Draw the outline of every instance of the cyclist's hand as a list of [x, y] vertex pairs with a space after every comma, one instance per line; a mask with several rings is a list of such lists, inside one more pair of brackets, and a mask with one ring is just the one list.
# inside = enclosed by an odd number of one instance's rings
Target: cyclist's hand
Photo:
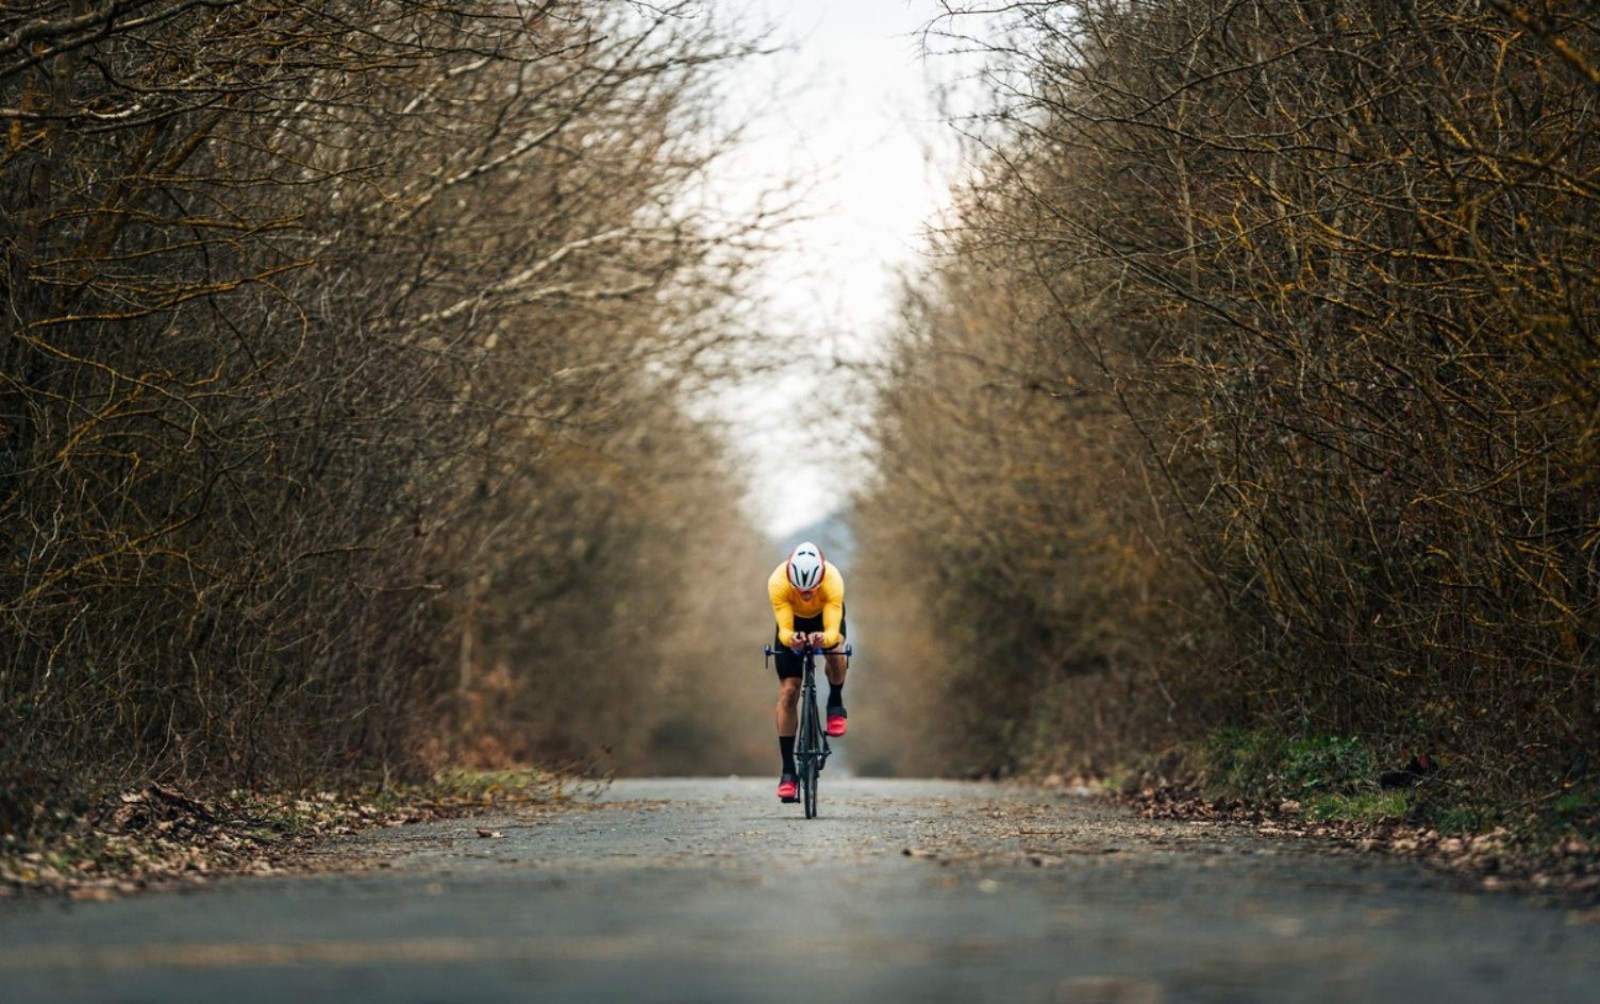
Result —
[[795, 632], [792, 636], [790, 645], [791, 649], [794, 653], [799, 654], [804, 651], [809, 636], [802, 632]]
[[814, 650], [822, 651], [823, 649], [826, 636], [824, 632], [813, 632], [808, 637], [808, 642]]

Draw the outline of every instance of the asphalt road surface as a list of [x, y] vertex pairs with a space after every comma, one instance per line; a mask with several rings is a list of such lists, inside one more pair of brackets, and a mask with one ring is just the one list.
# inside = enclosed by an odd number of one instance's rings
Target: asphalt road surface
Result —
[[197, 889], [104, 902], [0, 901], [0, 1004], [89, 1001], [213, 1002], [764, 1001], [1281, 1001], [1600, 1001], [1600, 925], [1594, 915], [1470, 887], [1403, 862], [1361, 856], [1335, 857], [1209, 822], [1146, 821], [1098, 798], [999, 785], [829, 778], [825, 773], [818, 820], [774, 800], [772, 779], [621, 781], [584, 807], [392, 828], [344, 840], [327, 852], [352, 872], [232, 880]]

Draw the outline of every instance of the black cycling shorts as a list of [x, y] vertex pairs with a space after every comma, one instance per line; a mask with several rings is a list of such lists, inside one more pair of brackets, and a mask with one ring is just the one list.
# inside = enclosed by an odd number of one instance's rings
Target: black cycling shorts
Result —
[[[774, 643], [776, 670], [779, 679], [800, 678], [803, 674], [803, 659], [781, 643], [775, 625]], [[794, 631], [807, 633], [824, 631], [822, 614], [812, 617], [794, 617]], [[842, 645], [847, 635], [845, 615], [842, 611], [839, 631]]]

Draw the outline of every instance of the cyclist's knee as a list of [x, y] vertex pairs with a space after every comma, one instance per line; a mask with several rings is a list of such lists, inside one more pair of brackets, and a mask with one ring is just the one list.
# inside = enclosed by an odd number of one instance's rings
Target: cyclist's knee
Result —
[[779, 698], [780, 702], [791, 708], [797, 705], [801, 688], [801, 680], [797, 678], [786, 678], [780, 681], [780, 693]]

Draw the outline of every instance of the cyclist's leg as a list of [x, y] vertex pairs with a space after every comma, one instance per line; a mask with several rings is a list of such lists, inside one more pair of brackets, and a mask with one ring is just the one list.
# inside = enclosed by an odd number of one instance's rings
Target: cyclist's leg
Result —
[[[832, 648], [825, 652], [825, 675], [835, 692], [841, 694], [848, 668], [849, 659], [842, 651], [847, 643], [847, 616], [841, 616], [840, 631], [840, 641]], [[832, 707], [835, 703], [830, 695], [829, 704]]]
[[[845, 682], [849, 664], [848, 657], [841, 652], [830, 650], [826, 654], [825, 674], [831, 686], [837, 690], [841, 690]], [[844, 639], [841, 639], [841, 647], [844, 643]]]
[[830, 685], [827, 699], [826, 730], [828, 735], [837, 737], [845, 735], [847, 714], [843, 700], [844, 686], [848, 669], [848, 658], [842, 651], [846, 643], [846, 621], [841, 617], [840, 640], [836, 646], [825, 653], [824, 672]]
[[798, 721], [798, 704], [802, 682], [799, 677], [780, 678], [778, 699], [775, 711], [775, 722], [778, 736], [792, 738], [796, 733]]
[[795, 755], [796, 735], [799, 717], [798, 708], [801, 686], [800, 677], [781, 679], [776, 711], [776, 721], [781, 764], [778, 795], [782, 801], [791, 802], [798, 800], [798, 782]]
[[775, 634], [774, 643], [776, 667], [779, 685], [778, 697], [775, 709], [775, 721], [781, 760], [779, 798], [785, 801], [798, 801], [796, 770], [793, 753], [798, 721], [798, 706], [803, 668], [800, 659], [778, 643]]

